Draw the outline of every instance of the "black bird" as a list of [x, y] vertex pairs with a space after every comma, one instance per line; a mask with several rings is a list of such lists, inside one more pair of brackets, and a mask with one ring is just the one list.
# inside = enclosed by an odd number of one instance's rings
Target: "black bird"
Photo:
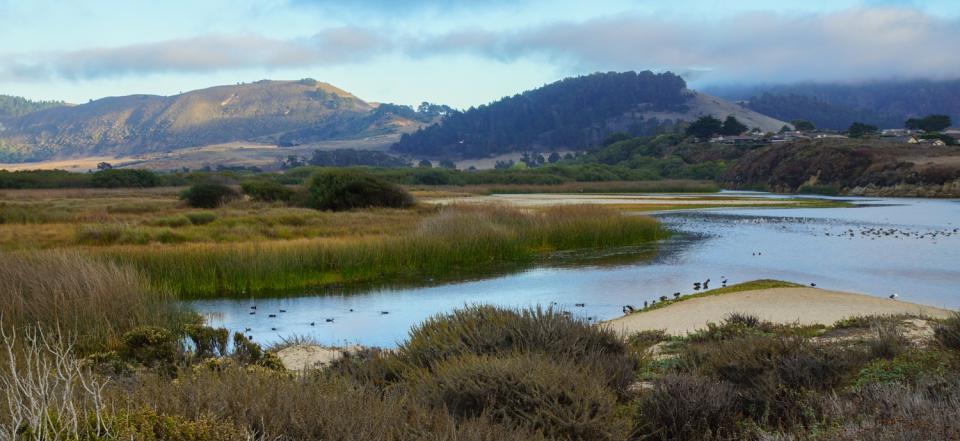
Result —
[[381, 315], [385, 315], [389, 314], [389, 311], [381, 311]]
[[817, 286], [816, 283], [810, 283], [811, 288], [812, 287], [816, 287]]
[[286, 313], [287, 311], [283, 309], [280, 309], [279, 312], [282, 313]]
[[278, 329], [274, 327], [271, 328], [272, 331], [276, 331]]
[[895, 298], [899, 297], [899, 295], [895, 293], [889, 296], [890, 299], [897, 299]]
[[331, 323], [329, 322], [334, 322], [334, 318], [329, 318], [325, 319], [327, 321], [325, 322]]
[[644, 301], [644, 308], [647, 308], [648, 306], [648, 301]]
[[275, 318], [276, 316], [276, 314], [269, 314], [268, 317], [271, 318]]
[[680, 297], [680, 293], [679, 292], [675, 292], [677, 293], [674, 293], [674, 298], [677, 299]]
[[630, 305], [624, 305], [622, 309], [624, 314], [626, 314], [633, 313], [635, 310], [635, 308]]
[[247, 336], [248, 340], [253, 340], [254, 337], [251, 335], [249, 335]]
[[577, 303], [576, 302], [575, 307], [585, 307], [585, 303]]
[[255, 311], [251, 311], [250, 313], [249, 311], [249, 315], [255, 315], [256, 313]]
[[255, 304], [254, 306], [250, 306], [250, 309], [256, 310], [257, 308], [257, 307]]
[[247, 332], [251, 331], [251, 328], [247, 327], [246, 329], [245, 327], [245, 332]]
[[310, 322], [310, 326], [315, 326], [315, 322]]
[[349, 312], [354, 312], [354, 309], [350, 308], [352, 309], [349, 309]]

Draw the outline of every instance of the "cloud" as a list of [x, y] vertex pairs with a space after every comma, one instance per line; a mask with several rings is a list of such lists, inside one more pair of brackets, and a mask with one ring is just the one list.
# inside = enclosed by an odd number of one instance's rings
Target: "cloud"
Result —
[[886, 6], [857, 8], [830, 13], [794, 15], [759, 12], [743, 13], [711, 20], [671, 20], [629, 13], [575, 22], [556, 22], [503, 32], [474, 28], [439, 34], [405, 34], [396, 30], [375, 31], [356, 27], [332, 28], [298, 39], [278, 39], [255, 35], [211, 35], [119, 47], [36, 54], [8, 54], [0, 58], [0, 79], [39, 80], [54, 78], [89, 79], [160, 73], [189, 73], [260, 68], [310, 67], [357, 63], [356, 69], [382, 68], [375, 60], [378, 56], [399, 54], [415, 58], [470, 54], [484, 58], [506, 62], [532, 60], [575, 72], [652, 69], [695, 73], [703, 82], [746, 81], [782, 82], [808, 80], [817, 81], [838, 81], [892, 78], [956, 78], [960, 73], [960, 20], [938, 17], [913, 9]]
[[421, 40], [411, 51], [422, 56], [467, 51], [506, 61], [521, 58], [538, 57], [584, 70], [667, 69], [679, 72], [694, 71], [711, 80], [753, 80], [776, 81], [819, 80], [853, 80], [898, 77], [957, 77], [960, 70], [960, 21], [932, 16], [912, 9], [877, 7], [852, 9], [828, 14], [789, 15], [754, 12], [712, 21], [682, 22], [630, 14], [593, 19], [581, 22], [557, 23], [506, 33], [487, 32], [480, 30], [464, 31]]
[[235, 69], [334, 65], [361, 61], [390, 50], [393, 43], [383, 35], [360, 29], [343, 27], [327, 29], [308, 37], [286, 40], [269, 38], [257, 35], [211, 35], [110, 48], [98, 48], [73, 51], [6, 55], [0, 63], [0, 79], [24, 81], [63, 78], [74, 80], [92, 79], [125, 75], [139, 75], [174, 72], [179, 73], [211, 72]]

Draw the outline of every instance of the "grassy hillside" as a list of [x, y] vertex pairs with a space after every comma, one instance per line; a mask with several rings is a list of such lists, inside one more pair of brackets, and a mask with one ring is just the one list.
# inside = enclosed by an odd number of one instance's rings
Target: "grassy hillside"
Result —
[[259, 81], [255, 83], [213, 87], [172, 96], [136, 95], [105, 98], [74, 107], [58, 107], [35, 112], [5, 121], [6, 130], [0, 140], [0, 161], [38, 160], [56, 156], [85, 156], [101, 154], [134, 154], [237, 141], [254, 141], [277, 143], [286, 132], [310, 130], [290, 142], [302, 142], [370, 136], [402, 130], [411, 130], [418, 123], [391, 111], [375, 111], [376, 107], [336, 87], [310, 79], [297, 81]]

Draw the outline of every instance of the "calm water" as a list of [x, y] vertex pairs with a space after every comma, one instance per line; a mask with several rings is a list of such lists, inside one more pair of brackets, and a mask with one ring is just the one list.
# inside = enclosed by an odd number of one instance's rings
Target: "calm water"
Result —
[[[711, 279], [710, 288], [720, 287], [723, 276], [731, 283], [764, 278], [781, 279], [831, 289], [868, 293], [883, 296], [898, 292], [902, 300], [955, 309], [960, 308], [960, 201], [874, 198], [853, 200], [859, 208], [813, 209], [731, 209], [666, 213], [656, 217], [681, 233], [659, 245], [655, 258], [618, 265], [537, 268], [489, 279], [412, 289], [379, 289], [357, 294], [247, 300], [190, 301], [191, 306], [207, 316], [210, 324], [248, 333], [261, 343], [271, 343], [292, 335], [309, 335], [328, 345], [354, 344], [389, 347], [405, 339], [409, 328], [427, 317], [469, 304], [493, 304], [512, 307], [556, 305], [586, 319], [602, 320], [620, 316], [623, 304], [637, 305], [675, 292], [692, 293], [694, 282]], [[250, 306], [256, 304], [258, 313], [250, 315]], [[778, 197], [760, 194], [756, 197]]]

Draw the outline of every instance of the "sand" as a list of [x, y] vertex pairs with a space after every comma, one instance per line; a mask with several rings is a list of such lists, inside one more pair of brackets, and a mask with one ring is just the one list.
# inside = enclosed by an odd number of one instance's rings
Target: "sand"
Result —
[[646, 330], [665, 330], [669, 335], [681, 336], [705, 327], [708, 322], [721, 322], [728, 314], [736, 312], [753, 314], [762, 319], [778, 323], [818, 324], [830, 325], [842, 319], [860, 315], [879, 315], [912, 314], [934, 318], [943, 318], [952, 313], [948, 310], [911, 303], [866, 295], [809, 288], [771, 288], [697, 298], [678, 302], [662, 308], [644, 312], [639, 312], [604, 322], [615, 330], [628, 334]]
[[277, 351], [275, 355], [278, 357], [285, 368], [292, 371], [298, 371], [321, 368], [345, 356], [347, 352], [343, 349], [322, 347], [322, 346], [310, 344], [300, 344], [287, 347]]

